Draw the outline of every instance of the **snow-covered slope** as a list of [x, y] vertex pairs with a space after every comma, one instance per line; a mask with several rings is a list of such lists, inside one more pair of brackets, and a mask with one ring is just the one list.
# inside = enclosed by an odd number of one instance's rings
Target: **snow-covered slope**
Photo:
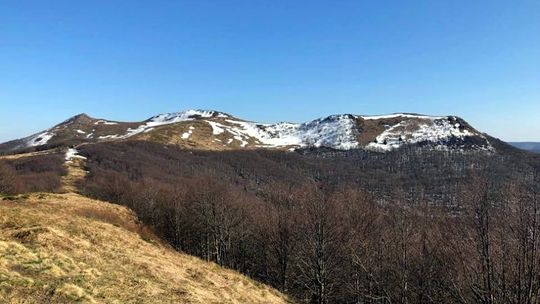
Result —
[[144, 132], [148, 132], [159, 126], [166, 125], [198, 119], [209, 118], [229, 118], [229, 115], [221, 112], [216, 111], [202, 110], [185, 110], [187, 111], [173, 113], [161, 114], [155, 116], [149, 119], [142, 124], [136, 128], [132, 129], [128, 129], [127, 133], [119, 136], [122, 138], [127, 138], [140, 133]]
[[[485, 136], [469, 127], [462, 124], [458, 118], [453, 116], [445, 117], [412, 116], [408, 115], [399, 117], [400, 121], [395, 124], [387, 126], [384, 131], [377, 136], [374, 142], [368, 144], [365, 148], [374, 150], [385, 151], [396, 149], [406, 144], [410, 144], [425, 143], [430, 144], [440, 149], [444, 149], [449, 148], [450, 141], [457, 142], [465, 142], [470, 138], [475, 137], [480, 138], [485, 140], [484, 144], [475, 146], [477, 149], [492, 150], [493, 148]], [[372, 117], [364, 117], [364, 119], [375, 119]]]
[[132, 139], [154, 141], [191, 148], [219, 150], [224, 149], [266, 148], [281, 149], [314, 148], [324, 147], [342, 150], [357, 149], [365, 149], [384, 152], [397, 149], [406, 145], [419, 145], [432, 147], [438, 149], [469, 149], [494, 151], [487, 137], [474, 129], [461, 119], [453, 116], [431, 116], [412, 114], [396, 114], [376, 116], [365, 116], [348, 114], [334, 115], [304, 123], [288, 123], [264, 124], [243, 120], [221, 112], [205, 110], [188, 110], [182, 112], [161, 114], [139, 123], [129, 123], [95, 119], [83, 114], [73, 117], [54, 127], [23, 139], [0, 145], [0, 152], [45, 145], [72, 145], [82, 143]]

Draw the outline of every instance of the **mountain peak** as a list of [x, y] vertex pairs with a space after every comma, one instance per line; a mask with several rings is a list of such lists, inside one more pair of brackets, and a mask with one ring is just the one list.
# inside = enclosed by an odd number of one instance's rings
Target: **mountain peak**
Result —
[[212, 110], [196, 109], [189, 109], [184, 111], [169, 113], [165, 113], [154, 116], [146, 121], [172, 121], [177, 120], [177, 121], [193, 119], [204, 118], [211, 118], [218, 117], [229, 118], [233, 116], [219, 111]]
[[75, 123], [86, 124], [94, 122], [96, 120], [85, 113], [80, 113], [68, 119], [61, 124]]
[[75, 118], [86, 118], [91, 119], [91, 118], [88, 114], [84, 113], [79, 113], [81, 114], [78, 114], [72, 117]]
[[422, 119], [431, 119], [429, 120], [438, 119], [442, 119], [448, 117], [452, 117], [450, 116], [439, 116], [427, 115], [415, 113], [391, 113], [393, 114], [375, 115], [364, 115], [358, 116], [361, 118], [365, 120], [380, 120], [398, 118], [403, 118]]

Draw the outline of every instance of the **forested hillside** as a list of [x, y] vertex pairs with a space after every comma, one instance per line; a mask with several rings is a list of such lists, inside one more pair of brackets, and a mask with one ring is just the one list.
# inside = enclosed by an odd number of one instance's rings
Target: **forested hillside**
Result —
[[76, 194], [52, 194], [40, 193], [15, 196], [0, 197], [0, 303], [202, 303], [288, 303], [288, 299], [275, 290], [232, 271], [179, 252], [162, 243], [148, 228], [141, 224], [130, 210], [124, 207], [90, 199]]
[[475, 152], [467, 153], [418, 148], [404, 149], [389, 153], [376, 153], [362, 150], [340, 151], [315, 149], [292, 153], [262, 150], [227, 152], [192, 151], [145, 142], [123, 142], [80, 146], [79, 152], [87, 158], [88, 177], [78, 186], [85, 195], [126, 205], [177, 249], [240, 271], [262, 282], [269, 283], [301, 302], [332, 303], [493, 303], [494, 299], [507, 303], [536, 303], [539, 299], [540, 276], [536, 270], [540, 265], [539, 239], [538, 179], [538, 157], [509, 149], [504, 153]]
[[64, 164], [64, 153], [61, 151], [49, 151], [45, 154], [41, 154], [37, 153], [28, 155], [18, 155], [8, 156], [0, 158], [0, 193], [9, 194], [15, 194], [33, 192], [56, 192], [60, 190], [62, 176], [67, 173]]

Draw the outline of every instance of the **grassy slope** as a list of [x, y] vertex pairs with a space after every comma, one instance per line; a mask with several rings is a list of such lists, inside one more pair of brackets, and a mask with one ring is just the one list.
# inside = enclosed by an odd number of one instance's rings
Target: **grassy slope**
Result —
[[[134, 140], [142, 140], [160, 143], [170, 145], [176, 145], [183, 148], [202, 150], [210, 150], [214, 151], [239, 149], [243, 148], [256, 148], [260, 143], [254, 138], [244, 138], [248, 144], [244, 147], [241, 146], [242, 142], [237, 139], [233, 134], [225, 131], [219, 134], [213, 134], [213, 129], [205, 120], [199, 121], [188, 121], [167, 125], [159, 126], [150, 131], [139, 134], [129, 139]], [[216, 122], [226, 126], [237, 127], [234, 123], [227, 122], [228, 119], [214, 118], [208, 120]], [[183, 134], [192, 131], [189, 137], [185, 139], [181, 138]]]
[[274, 290], [251, 280], [235, 272], [175, 251], [162, 244], [135, 221], [135, 217], [127, 208], [86, 198], [73, 193], [63, 194], [35, 194], [0, 200], [0, 303], [63, 303], [67, 302], [128, 303], [285, 303], [286, 299]]

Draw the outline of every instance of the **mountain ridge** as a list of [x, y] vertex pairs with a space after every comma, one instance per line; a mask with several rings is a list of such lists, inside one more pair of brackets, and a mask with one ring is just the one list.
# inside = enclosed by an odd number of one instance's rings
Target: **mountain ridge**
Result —
[[74, 116], [44, 131], [19, 139], [0, 144], [0, 152], [12, 152], [33, 147], [66, 146], [88, 143], [131, 139], [138, 140], [147, 140], [176, 145], [186, 148], [216, 150], [267, 148], [286, 150], [294, 150], [300, 148], [330, 148], [339, 150], [364, 149], [382, 152], [398, 149], [406, 145], [428, 145], [438, 149], [469, 149], [487, 151], [494, 151], [493, 146], [486, 135], [478, 131], [459, 116], [436, 116], [411, 113], [398, 113], [378, 115], [335, 114], [301, 123], [281, 122], [272, 124], [256, 122], [239, 118], [221, 111], [209, 110], [186, 110], [178, 112], [158, 114], [140, 122], [124, 122], [95, 118], [83, 113]]
[[520, 149], [527, 151], [538, 153], [540, 153], [540, 142], [509, 142], [509, 144]]

